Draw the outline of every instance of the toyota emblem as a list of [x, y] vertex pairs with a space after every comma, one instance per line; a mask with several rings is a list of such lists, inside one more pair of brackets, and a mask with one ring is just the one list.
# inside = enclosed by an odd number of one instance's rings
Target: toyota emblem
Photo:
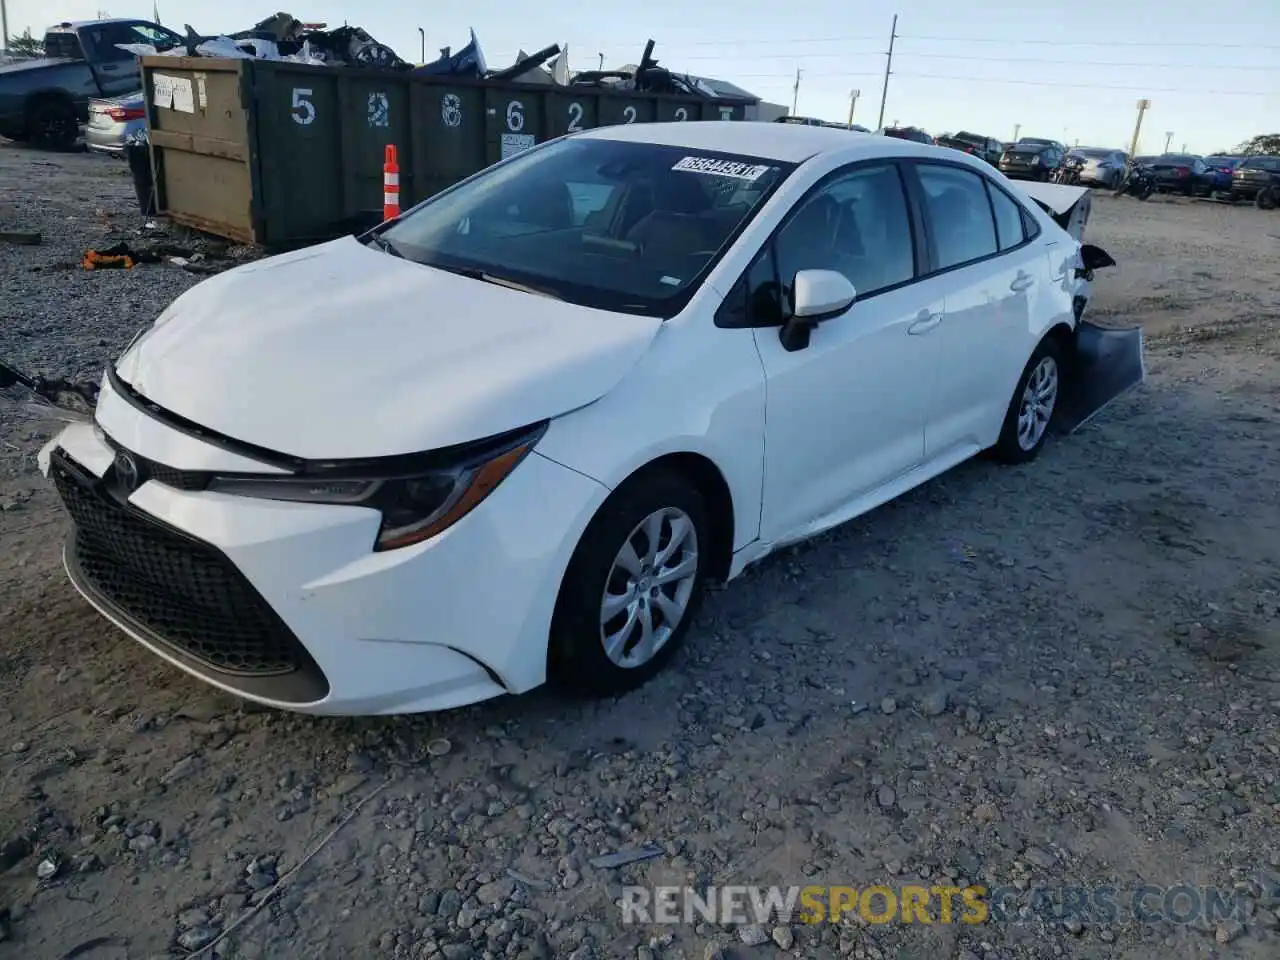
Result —
[[137, 489], [140, 477], [138, 464], [131, 455], [122, 451], [117, 454], [114, 465], [116, 474], [121, 484], [127, 491], [131, 492]]

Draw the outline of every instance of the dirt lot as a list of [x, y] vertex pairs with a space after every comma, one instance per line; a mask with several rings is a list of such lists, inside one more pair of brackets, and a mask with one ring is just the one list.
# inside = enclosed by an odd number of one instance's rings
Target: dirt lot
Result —
[[[1273, 957], [1280, 954], [1280, 325], [1280, 216], [1206, 203], [1098, 199], [1089, 234], [1122, 264], [1099, 281], [1096, 315], [1146, 325], [1150, 382], [1025, 469], [974, 462], [816, 542], [771, 559], [713, 598], [673, 670], [638, 693], [612, 703], [568, 704], [540, 694], [435, 716], [374, 721], [316, 720], [243, 708], [164, 665], [101, 620], [69, 588], [58, 561], [64, 521], [33, 457], [54, 426], [0, 401], [0, 957], [116, 959], [187, 954], [230, 930], [212, 951], [221, 957], [570, 958], [760, 958]], [[0, 245], [0, 354], [50, 375], [93, 375], [194, 276], [167, 264], [91, 274], [76, 266], [85, 249], [140, 230], [121, 163], [0, 147], [0, 228], [41, 230], [42, 246]], [[1010, 886], [1011, 920], [979, 925], [860, 924], [766, 928], [622, 926], [616, 902], [623, 884], [897, 884]], [[1035, 888], [1114, 886], [1122, 908], [1140, 885], [1237, 888], [1239, 919], [1052, 916], [1035, 897]], [[622, 868], [592, 866], [592, 857], [654, 843], [662, 855]]]

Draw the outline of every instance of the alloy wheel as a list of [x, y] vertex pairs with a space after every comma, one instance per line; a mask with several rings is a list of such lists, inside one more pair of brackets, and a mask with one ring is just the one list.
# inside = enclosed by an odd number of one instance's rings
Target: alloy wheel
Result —
[[600, 608], [600, 639], [609, 660], [625, 669], [635, 669], [651, 661], [668, 642], [685, 616], [697, 579], [699, 568], [697, 527], [687, 513], [677, 508], [663, 508], [652, 513], [635, 527], [620, 548], [609, 571]]
[[1053, 356], [1044, 356], [1028, 376], [1020, 402], [1017, 425], [1017, 439], [1022, 450], [1031, 451], [1039, 444], [1047, 429], [1055, 407], [1059, 384], [1058, 367]]

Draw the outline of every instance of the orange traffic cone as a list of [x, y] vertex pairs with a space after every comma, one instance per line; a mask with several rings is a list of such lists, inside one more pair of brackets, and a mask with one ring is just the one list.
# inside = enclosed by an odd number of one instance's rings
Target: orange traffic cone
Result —
[[384, 172], [384, 222], [400, 216], [399, 177], [399, 168], [397, 160], [397, 151], [395, 145], [387, 145], [385, 149]]

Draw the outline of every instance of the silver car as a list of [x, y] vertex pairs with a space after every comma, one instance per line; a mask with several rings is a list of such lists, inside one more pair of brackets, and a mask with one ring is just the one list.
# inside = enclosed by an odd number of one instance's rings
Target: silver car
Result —
[[1096, 185], [1111, 189], [1117, 188], [1123, 178], [1128, 158], [1124, 151], [1104, 148], [1075, 148], [1068, 155], [1068, 159], [1077, 162], [1079, 168], [1079, 182], [1085, 185]]
[[101, 153], [119, 156], [123, 154], [125, 142], [132, 135], [146, 128], [146, 117], [144, 96], [141, 90], [132, 94], [107, 99], [90, 99], [88, 106], [88, 120], [85, 131], [85, 140], [87, 149]]

